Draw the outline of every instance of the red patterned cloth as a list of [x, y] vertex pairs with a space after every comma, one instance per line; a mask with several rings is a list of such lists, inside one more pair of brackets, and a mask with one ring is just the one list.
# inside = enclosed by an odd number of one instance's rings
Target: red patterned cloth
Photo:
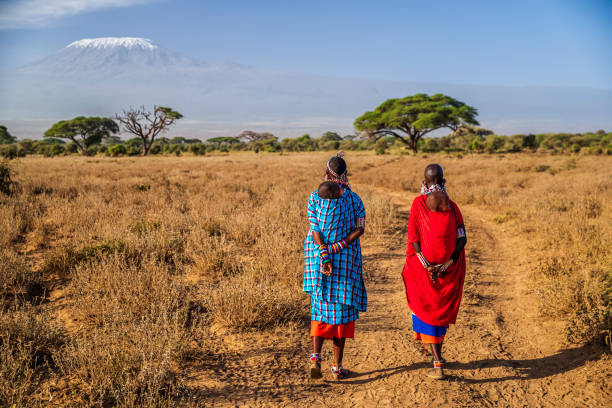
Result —
[[455, 323], [460, 306], [465, 275], [465, 254], [463, 250], [457, 261], [450, 266], [446, 274], [435, 282], [431, 281], [429, 273], [422, 265], [415, 253], [412, 242], [420, 242], [422, 254], [432, 264], [438, 264], [446, 262], [451, 256], [455, 248], [457, 236], [457, 227], [464, 223], [461, 212], [454, 202], [450, 200], [450, 210], [445, 212], [435, 212], [428, 209], [426, 205], [426, 196], [422, 195], [414, 199], [411, 208], [408, 224], [408, 238], [406, 262], [402, 274], [404, 281], [408, 303], [411, 310], [422, 321], [431, 325], [444, 326]]

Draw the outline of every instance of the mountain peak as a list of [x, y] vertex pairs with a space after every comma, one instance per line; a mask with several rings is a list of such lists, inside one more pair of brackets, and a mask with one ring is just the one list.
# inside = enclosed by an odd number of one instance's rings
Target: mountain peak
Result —
[[145, 38], [129, 37], [102, 37], [104, 38], [83, 39], [73, 42], [65, 48], [96, 48], [101, 49], [118, 47], [133, 48], [139, 48], [147, 50], [153, 50], [159, 48], [150, 40]]

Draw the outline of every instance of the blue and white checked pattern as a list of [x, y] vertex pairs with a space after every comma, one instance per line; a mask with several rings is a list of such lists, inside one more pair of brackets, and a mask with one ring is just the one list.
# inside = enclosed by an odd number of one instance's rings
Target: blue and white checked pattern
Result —
[[330, 303], [316, 300], [314, 297], [311, 297], [311, 320], [318, 321], [333, 325], [346, 324], [354, 321], [359, 318], [359, 311], [354, 306], [337, 303]]
[[[359, 196], [347, 188], [340, 199], [323, 199], [319, 197], [316, 191], [311, 194], [308, 203], [308, 216], [311, 226], [304, 243], [305, 267], [303, 290], [308, 293], [316, 302], [336, 304], [353, 307], [358, 311], [365, 312], [367, 307], [367, 296], [362, 273], [362, 260], [360, 243], [358, 239], [339, 253], [331, 255], [333, 268], [332, 277], [321, 274], [322, 267], [319, 256], [318, 249], [311, 232], [316, 231], [320, 233], [325, 244], [330, 244], [346, 237], [356, 226], [359, 218], [365, 218], [365, 209]], [[321, 308], [322, 312], [329, 309], [331, 305], [326, 308]], [[340, 307], [333, 304], [334, 309]], [[327, 322], [328, 318], [321, 321]]]

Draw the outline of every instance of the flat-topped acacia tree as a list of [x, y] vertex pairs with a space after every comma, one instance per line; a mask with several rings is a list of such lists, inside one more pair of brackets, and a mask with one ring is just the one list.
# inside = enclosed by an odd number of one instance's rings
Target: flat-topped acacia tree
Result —
[[75, 143], [78, 149], [82, 152], [92, 145], [100, 143], [102, 139], [110, 137], [111, 135], [119, 132], [119, 128], [116, 122], [109, 118], [103, 117], [88, 117], [81, 116], [68, 120], [63, 120], [55, 123], [42, 135], [46, 138], [68, 139]]
[[141, 139], [142, 143], [142, 155], [146, 157], [157, 135], [168, 130], [170, 126], [183, 117], [183, 115], [169, 107], [159, 106], [155, 105], [152, 113], [146, 110], [144, 106], [137, 108], [131, 108], [126, 111], [123, 111], [122, 115], [116, 115], [115, 119], [121, 123], [125, 131], [132, 134]]
[[463, 125], [479, 125], [476, 120], [477, 110], [470, 106], [443, 94], [437, 94], [430, 96], [426, 94], [416, 94], [416, 95], [395, 99], [389, 99], [382, 103], [373, 111], [368, 111], [354, 121], [354, 128], [361, 132], [367, 137], [375, 139], [386, 136], [394, 136], [410, 147], [416, 154], [419, 139], [428, 133], [441, 128], [448, 128], [454, 131]]

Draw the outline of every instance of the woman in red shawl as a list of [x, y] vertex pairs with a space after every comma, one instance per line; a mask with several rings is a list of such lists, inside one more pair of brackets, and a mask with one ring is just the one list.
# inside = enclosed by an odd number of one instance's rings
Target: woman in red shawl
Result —
[[433, 368], [427, 371], [428, 376], [438, 379], [444, 378], [442, 351], [442, 345], [448, 326], [455, 323], [461, 300], [465, 273], [465, 260], [464, 247], [467, 241], [462, 215], [456, 204], [447, 197], [442, 168], [437, 164], [429, 164], [425, 170], [425, 178], [420, 196], [414, 199], [409, 216], [408, 227], [408, 240], [406, 262], [402, 273], [406, 290], [408, 304], [412, 312], [412, 320], [415, 339], [422, 342], [426, 350], [429, 343], [433, 357]]

